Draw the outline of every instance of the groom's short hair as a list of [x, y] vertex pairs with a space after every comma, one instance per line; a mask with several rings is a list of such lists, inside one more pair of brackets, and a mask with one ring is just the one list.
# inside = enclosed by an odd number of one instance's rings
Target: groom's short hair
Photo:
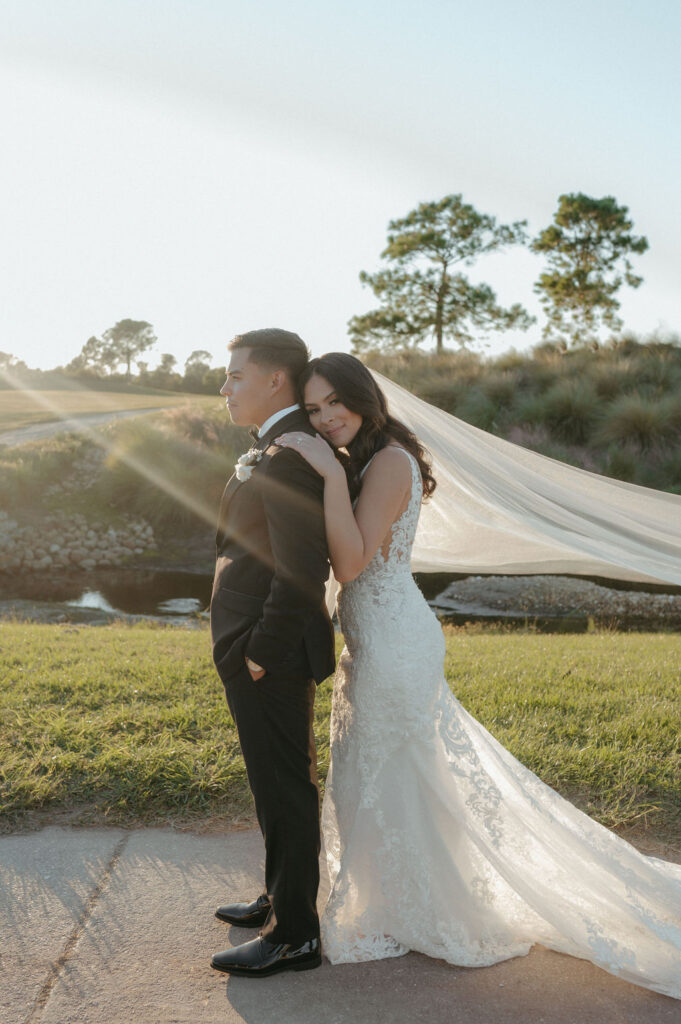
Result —
[[305, 368], [310, 357], [307, 346], [297, 334], [278, 328], [269, 328], [249, 331], [235, 336], [227, 345], [230, 351], [245, 348], [250, 350], [249, 360], [260, 365], [278, 369], [284, 369], [294, 384]]

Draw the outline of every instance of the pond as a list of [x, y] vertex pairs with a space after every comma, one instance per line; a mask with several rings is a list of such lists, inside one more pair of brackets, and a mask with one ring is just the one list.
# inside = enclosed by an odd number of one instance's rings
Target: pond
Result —
[[[173, 623], [199, 622], [207, 619], [212, 585], [212, 573], [153, 569], [109, 569], [89, 572], [18, 577], [0, 576], [0, 611], [23, 619], [46, 621], [106, 622], [119, 615], [139, 616]], [[471, 599], [458, 604], [437, 599], [453, 581], [482, 579], [461, 574], [417, 574], [416, 579], [424, 594], [443, 620], [458, 625], [466, 623], [502, 623], [511, 628], [524, 628], [529, 622], [541, 632], [584, 632], [594, 626], [594, 616], [583, 609], [569, 614], [524, 613], [511, 602], [496, 610]], [[681, 628], [681, 621], [667, 619], [656, 622], [653, 615], [630, 615], [617, 615], [617, 629]], [[680, 593], [679, 589], [598, 581], [625, 591], [647, 590]]]
[[206, 615], [212, 588], [212, 574], [154, 570], [134, 570], [126, 569], [36, 576], [28, 575], [22, 578], [0, 578], [0, 600], [16, 600], [48, 605], [58, 605], [65, 609], [100, 611], [109, 615], [117, 613], [179, 621]]

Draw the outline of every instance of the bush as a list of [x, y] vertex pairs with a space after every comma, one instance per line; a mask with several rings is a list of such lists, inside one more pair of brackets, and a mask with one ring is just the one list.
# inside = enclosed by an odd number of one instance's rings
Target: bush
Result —
[[676, 448], [681, 432], [681, 341], [653, 336], [646, 341], [629, 335], [611, 339], [596, 349], [586, 347], [566, 349], [555, 343], [541, 344], [527, 354], [512, 350], [498, 357], [485, 360], [479, 354], [462, 351], [430, 356], [420, 351], [391, 356], [368, 354], [367, 363], [423, 399], [476, 425], [555, 458], [608, 475], [662, 489], [678, 490], [680, 486]]
[[0, 507], [11, 513], [20, 514], [25, 510], [31, 513], [36, 512], [44, 503], [45, 494], [51, 486], [62, 483], [69, 475], [77, 461], [92, 450], [94, 443], [82, 435], [74, 433], [64, 433], [48, 439], [35, 441], [13, 448], [0, 448]]
[[0, 507], [24, 522], [40, 512], [59, 511], [85, 514], [86, 518], [117, 522], [122, 514], [146, 519], [157, 530], [171, 529], [177, 533], [190, 533], [199, 523], [214, 526], [220, 496], [238, 455], [251, 445], [247, 432], [233, 426], [223, 409], [200, 411], [187, 407], [111, 423], [93, 438], [75, 433], [67, 433], [0, 451]]
[[225, 448], [231, 451], [242, 445], [248, 446], [250, 442], [247, 432], [233, 426], [228, 416], [223, 409], [218, 408], [214, 410], [201, 409], [188, 405], [164, 411], [163, 419], [159, 421], [160, 427], [169, 433], [208, 448]]
[[590, 381], [580, 381], [568, 380], [555, 384], [544, 396], [544, 421], [557, 439], [579, 444], [586, 442], [599, 416], [598, 399], [594, 388]]
[[518, 374], [507, 370], [500, 373], [492, 373], [482, 380], [482, 388], [485, 395], [497, 406], [507, 408], [512, 405], [518, 389]]
[[475, 426], [488, 431], [494, 429], [497, 412], [497, 406], [480, 388], [471, 388], [457, 407], [457, 416], [467, 422]]
[[620, 397], [610, 405], [598, 430], [595, 439], [597, 443], [611, 444], [609, 443], [633, 444], [644, 450], [661, 441], [672, 438], [681, 428], [681, 399], [673, 395], [660, 400], [649, 399], [637, 394]]
[[612, 445], [607, 450], [603, 464], [603, 472], [608, 476], [628, 482], [636, 482], [640, 460], [638, 451], [629, 445]]
[[610, 360], [601, 362], [595, 365], [590, 373], [590, 377], [599, 398], [607, 400], [611, 400], [636, 388], [638, 381], [638, 370], [636, 362], [630, 359], [623, 359], [613, 366]]
[[[238, 455], [243, 448], [242, 432], [233, 427], [228, 428], [229, 444], [219, 444], [209, 419], [202, 427], [193, 416], [170, 416], [166, 414], [160, 423], [139, 419], [122, 422], [109, 428], [110, 451], [97, 486], [100, 497], [112, 507], [146, 519], [158, 531], [171, 530], [182, 533], [190, 532], [199, 525], [213, 525], [221, 493]], [[176, 432], [177, 427], [181, 430], [201, 434], [201, 440], [191, 439]]]

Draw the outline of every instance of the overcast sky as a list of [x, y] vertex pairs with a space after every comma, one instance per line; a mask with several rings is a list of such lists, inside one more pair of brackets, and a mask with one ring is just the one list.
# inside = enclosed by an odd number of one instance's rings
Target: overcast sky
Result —
[[[150, 321], [159, 338], [154, 357], [169, 351], [182, 363], [193, 349], [208, 349], [221, 364], [226, 341], [239, 331], [274, 325], [299, 331], [315, 353], [348, 348], [347, 319], [374, 306], [373, 295], [359, 284], [358, 271], [377, 269], [389, 219], [402, 216], [420, 202], [454, 192], [502, 221], [526, 218], [533, 233], [548, 224], [564, 191], [613, 196], [629, 207], [636, 233], [647, 235], [651, 249], [634, 264], [645, 280], [639, 291], [622, 290], [622, 314], [628, 328], [641, 332], [681, 330], [681, 216], [681, 5], [675, 0], [522, 0], [370, 0], [341, 2], [190, 0], [4, 0], [0, 8], [0, 98], [3, 158], [0, 162], [1, 349], [44, 369], [71, 360], [86, 340], [126, 317]], [[523, 249], [481, 260], [471, 275], [492, 284], [503, 303], [520, 301], [541, 319], [530, 332], [491, 336], [489, 353], [538, 342], [543, 318], [532, 288], [543, 262]]]

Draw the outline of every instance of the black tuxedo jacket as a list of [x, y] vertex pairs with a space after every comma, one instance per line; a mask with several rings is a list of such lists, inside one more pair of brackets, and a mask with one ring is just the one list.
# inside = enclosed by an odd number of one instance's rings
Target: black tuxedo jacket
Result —
[[319, 683], [334, 671], [334, 630], [325, 603], [325, 582], [330, 572], [323, 511], [323, 479], [296, 451], [271, 445], [274, 437], [289, 430], [313, 432], [304, 414], [298, 409], [278, 421], [255, 445], [262, 453], [248, 480], [238, 481], [235, 475], [229, 480], [222, 497], [216, 541], [217, 557], [211, 607], [211, 626], [214, 659], [223, 682], [242, 668], [246, 655], [274, 675], [282, 672], [312, 676]]

